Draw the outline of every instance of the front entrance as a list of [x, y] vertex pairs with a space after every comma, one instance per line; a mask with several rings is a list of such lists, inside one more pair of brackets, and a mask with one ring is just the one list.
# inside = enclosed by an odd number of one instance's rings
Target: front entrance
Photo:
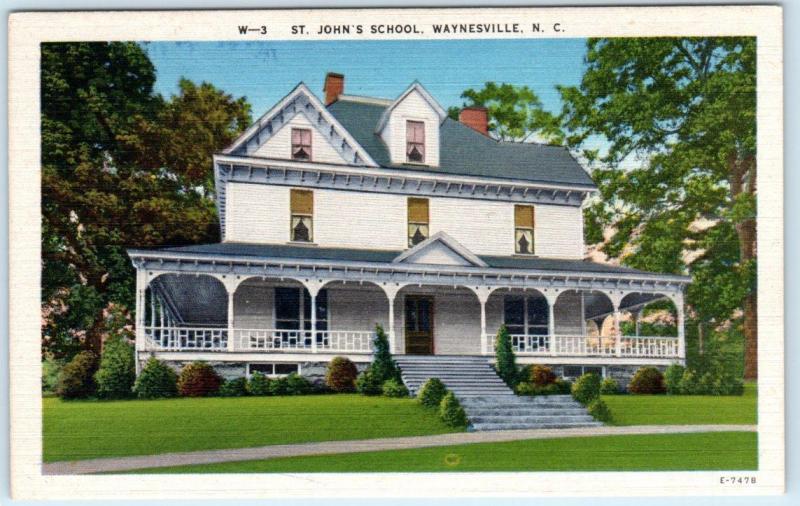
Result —
[[433, 338], [434, 313], [433, 308], [433, 297], [429, 296], [409, 295], [405, 297], [405, 350], [406, 354], [420, 355], [429, 355], [434, 353]]

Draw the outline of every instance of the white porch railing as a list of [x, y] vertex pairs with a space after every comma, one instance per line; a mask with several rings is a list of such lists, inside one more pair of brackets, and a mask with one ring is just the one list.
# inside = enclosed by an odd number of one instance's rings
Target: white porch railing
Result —
[[311, 331], [275, 329], [246, 329], [234, 328], [233, 333], [233, 350], [228, 345], [228, 328], [215, 327], [156, 327], [146, 326], [145, 330], [146, 342], [146, 351], [232, 351], [239, 352], [258, 351], [312, 353], [316, 352], [329, 353], [371, 353], [374, 331], [333, 330], [316, 332], [316, 347]]
[[228, 329], [218, 327], [212, 328], [206, 327], [145, 327], [145, 332], [148, 350], [181, 351], [193, 351], [197, 350], [210, 351], [223, 351], [227, 349]]
[[[595, 336], [565, 335], [548, 336], [544, 335], [515, 335], [510, 335], [512, 347], [516, 355], [525, 356], [589, 356], [610, 357], [679, 358], [679, 338], [675, 337], [629, 336], [621, 336], [620, 341], [620, 346], [617, 350], [617, 338], [610, 336], [599, 337]], [[485, 340], [488, 346], [486, 354], [494, 354], [495, 335], [486, 335]]]

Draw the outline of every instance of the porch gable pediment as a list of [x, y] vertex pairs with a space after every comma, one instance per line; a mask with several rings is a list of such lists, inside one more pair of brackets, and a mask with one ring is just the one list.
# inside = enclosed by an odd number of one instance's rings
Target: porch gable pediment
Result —
[[441, 231], [399, 255], [394, 259], [392, 263], [405, 263], [483, 267], [489, 267], [486, 263], [445, 232]]

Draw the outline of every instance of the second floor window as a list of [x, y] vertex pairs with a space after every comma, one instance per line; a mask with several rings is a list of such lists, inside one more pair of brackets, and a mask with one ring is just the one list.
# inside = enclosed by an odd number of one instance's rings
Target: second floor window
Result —
[[522, 254], [534, 254], [534, 207], [526, 205], [515, 205], [515, 253]]
[[313, 192], [306, 190], [298, 190], [292, 189], [290, 195], [291, 219], [291, 240], [298, 242], [313, 242]]
[[414, 163], [425, 163], [425, 134], [424, 123], [419, 121], [413, 121], [409, 120], [406, 124], [406, 147], [407, 161]]
[[408, 198], [408, 246], [413, 247], [429, 237], [429, 212], [428, 199], [422, 198]]
[[311, 142], [312, 135], [310, 129], [293, 128], [291, 132], [291, 156], [293, 160], [309, 161], [311, 158], [312, 149]]

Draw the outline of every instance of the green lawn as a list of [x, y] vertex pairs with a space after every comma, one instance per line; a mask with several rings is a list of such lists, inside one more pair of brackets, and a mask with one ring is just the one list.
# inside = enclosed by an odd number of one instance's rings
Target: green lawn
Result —
[[755, 433], [741, 432], [582, 437], [576, 438], [530, 440], [501, 443], [487, 443], [418, 449], [286, 458], [205, 465], [186, 466], [134, 471], [134, 473], [243, 473], [384, 472], [523, 471], [658, 471], [681, 470], [757, 470], [757, 437]]
[[177, 399], [144, 401], [63, 401], [53, 398], [43, 398], [44, 418], [44, 462], [105, 457], [156, 454], [170, 452], [233, 448], [329, 440], [361, 439], [446, 433], [455, 431], [444, 425], [433, 411], [425, 410], [414, 399], [396, 399], [355, 395], [320, 395], [320, 396]]
[[715, 396], [619, 395], [603, 396], [613, 415], [615, 425], [674, 425], [697, 424], [755, 424], [757, 411], [757, 392], [755, 383], [746, 383], [743, 396]]

